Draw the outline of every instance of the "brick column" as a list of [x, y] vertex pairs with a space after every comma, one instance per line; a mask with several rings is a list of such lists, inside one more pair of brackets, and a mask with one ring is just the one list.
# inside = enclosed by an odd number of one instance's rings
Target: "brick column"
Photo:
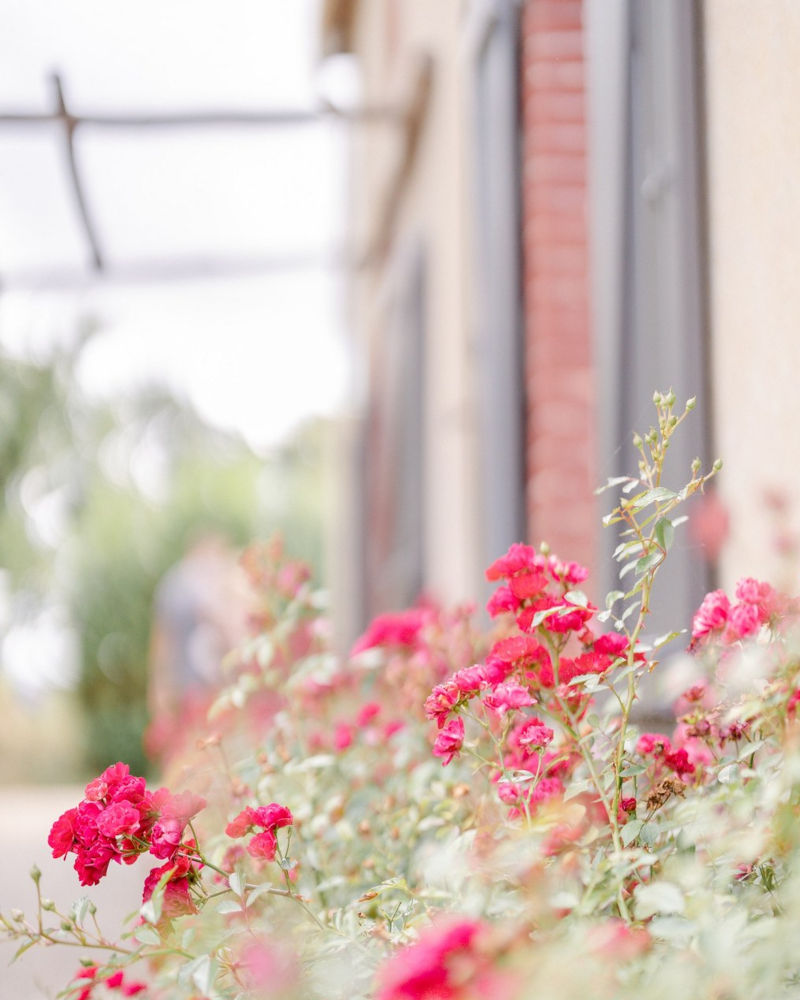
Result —
[[528, 0], [522, 11], [522, 42], [523, 270], [525, 313], [525, 371], [527, 410], [527, 510], [529, 539], [535, 543], [545, 539], [562, 558], [592, 564], [596, 531], [594, 448], [594, 387], [589, 320], [588, 230], [584, 45], [581, 0]]

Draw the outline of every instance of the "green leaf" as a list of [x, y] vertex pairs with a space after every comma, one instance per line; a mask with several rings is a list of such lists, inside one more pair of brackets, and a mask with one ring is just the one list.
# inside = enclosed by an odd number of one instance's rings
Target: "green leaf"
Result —
[[182, 971], [188, 980], [189, 979], [201, 993], [205, 995], [209, 994], [216, 974], [216, 970], [210, 955], [202, 955], [186, 965]]
[[275, 645], [269, 636], [262, 636], [258, 642], [256, 653], [256, 660], [263, 669], [271, 665], [275, 654]]
[[221, 901], [216, 908], [216, 912], [223, 915], [242, 911], [242, 903], [239, 901], [231, 899], [227, 899]]
[[622, 484], [631, 483], [631, 482], [635, 483], [636, 481], [627, 476], [618, 476], [607, 479], [606, 483], [598, 488], [594, 491], [597, 496], [606, 490]]
[[630, 819], [621, 830], [621, 839], [624, 846], [629, 846], [638, 836], [644, 824], [642, 820], [636, 819]]
[[155, 928], [146, 923], [137, 928], [133, 936], [139, 943], [147, 945], [159, 945], [161, 940]]
[[745, 760], [762, 748], [766, 744], [767, 740], [756, 740], [741, 747], [736, 755], [736, 759], [739, 761]]
[[336, 757], [331, 754], [317, 754], [299, 761], [291, 761], [287, 763], [284, 769], [286, 773], [305, 773], [310, 771], [324, 769], [330, 767], [336, 763]]
[[589, 602], [586, 594], [583, 591], [577, 590], [570, 590], [564, 594], [564, 600], [577, 607], [586, 608]]
[[663, 634], [655, 638], [653, 642], [653, 649], [656, 650], [679, 637], [686, 630], [679, 630]]
[[648, 923], [648, 930], [654, 938], [686, 945], [695, 930], [695, 924], [684, 917], [678, 916], [668, 916], [666, 917], [655, 917]]
[[655, 487], [633, 498], [632, 507], [636, 511], [641, 510], [653, 503], [657, 503], [666, 501], [673, 500], [679, 495], [674, 492], [664, 487]]
[[575, 686], [582, 685], [587, 693], [591, 693], [597, 690], [603, 683], [600, 677], [594, 673], [585, 673], [576, 676], [570, 680], [568, 686]]
[[14, 954], [11, 960], [12, 963], [18, 959], [25, 952], [35, 944], [37, 943], [35, 939], [23, 943], [17, 950]]
[[537, 612], [533, 617], [530, 628], [535, 628], [542, 624], [543, 621], [553, 613], [553, 609], [544, 609]]
[[640, 575], [657, 566], [663, 560], [663, 554], [659, 551], [654, 551], [640, 558], [636, 563], [636, 573]]
[[[269, 883], [265, 883], [254, 888], [247, 894], [246, 901], [246, 905], [249, 906], [256, 900], [263, 895], [269, 893], [273, 886]], [[340, 884], [345, 881], [343, 878], [339, 877], [335, 884]], [[324, 891], [322, 882], [318, 887], [319, 891]]]
[[567, 801], [577, 796], [578, 795], [590, 790], [594, 787], [592, 783], [589, 779], [570, 783], [563, 796], [563, 801]]
[[608, 593], [605, 600], [605, 607], [610, 610], [616, 602], [624, 598], [625, 594], [619, 590], [615, 590]]
[[229, 690], [224, 690], [212, 703], [208, 710], [208, 718], [211, 722], [219, 715], [230, 708], [232, 699]]
[[654, 823], [646, 823], [642, 827], [639, 834], [639, 838], [642, 844], [651, 848], [655, 843], [658, 833], [658, 826]]
[[515, 769], [509, 772], [509, 777], [512, 782], [526, 782], [534, 780], [538, 777], [538, 775], [526, 769]]
[[620, 773], [620, 776], [625, 778], [638, 776], [646, 771], [648, 769], [644, 764], [630, 763], [624, 767]]
[[139, 912], [141, 917], [148, 924], [153, 925], [157, 924], [161, 916], [161, 899], [156, 899], [155, 895], [142, 904]]
[[562, 890], [555, 893], [550, 900], [550, 904], [554, 909], [563, 910], [570, 910], [575, 908], [579, 903], [579, 899], [576, 894], [568, 890]]
[[675, 534], [673, 523], [666, 517], [660, 519], [656, 524], [654, 534], [656, 541], [665, 551], [669, 550], [673, 543]]
[[682, 915], [685, 908], [685, 901], [681, 889], [674, 883], [667, 881], [656, 881], [646, 884], [640, 884], [635, 890], [635, 914], [638, 919], [644, 919], [657, 914], [675, 914]]
[[614, 551], [613, 558], [618, 561], [624, 556], [636, 550], [641, 550], [641, 542], [637, 537], [629, 541], [621, 542]]
[[73, 902], [71, 909], [73, 918], [76, 924], [82, 925], [88, 911], [90, 903], [90, 899], [86, 896], [83, 896]]
[[235, 871], [230, 875], [228, 877], [228, 884], [231, 890], [239, 897], [243, 895], [245, 884], [245, 879], [241, 872]]

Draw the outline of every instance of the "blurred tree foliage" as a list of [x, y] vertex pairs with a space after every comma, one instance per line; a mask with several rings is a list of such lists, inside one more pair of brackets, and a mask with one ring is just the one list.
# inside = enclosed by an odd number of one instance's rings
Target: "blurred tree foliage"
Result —
[[147, 720], [147, 666], [154, 595], [161, 576], [183, 556], [191, 540], [206, 531], [221, 534], [237, 547], [280, 530], [290, 550], [310, 562], [318, 575], [322, 572], [323, 423], [311, 423], [266, 459], [255, 455], [239, 437], [208, 427], [187, 404], [156, 387], [112, 404], [87, 401], [81, 394], [74, 375], [82, 341], [74, 350], [57, 353], [45, 362], [19, 361], [0, 355], [0, 483], [4, 501], [0, 515], [0, 568], [6, 573], [10, 621], [33, 618], [46, 605], [65, 604], [78, 637], [79, 657], [77, 691], [82, 708], [86, 767], [94, 773], [116, 760], [126, 760], [136, 774], [147, 770], [140, 739]]

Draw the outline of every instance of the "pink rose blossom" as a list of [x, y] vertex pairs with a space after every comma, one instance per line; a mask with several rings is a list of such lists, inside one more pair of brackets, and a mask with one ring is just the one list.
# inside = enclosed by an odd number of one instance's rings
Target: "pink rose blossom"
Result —
[[483, 666], [477, 664], [469, 667], [463, 668], [452, 675], [452, 681], [463, 695], [473, 694], [479, 691], [487, 682], [486, 672]]
[[528, 691], [520, 685], [507, 682], [499, 685], [490, 693], [483, 698], [484, 704], [498, 713], [503, 713], [509, 710], [513, 710], [532, 705], [533, 699]]
[[482, 922], [465, 918], [450, 918], [433, 925], [421, 934], [419, 941], [402, 949], [385, 962], [378, 974], [379, 987], [375, 995], [376, 1000], [469, 1000], [480, 997], [489, 997], [493, 1000], [506, 1000], [510, 995], [511, 981], [497, 972], [492, 966], [490, 956], [478, 946], [479, 940], [490, 933], [489, 927]]
[[241, 837], [251, 829], [255, 823], [254, 810], [250, 807], [245, 807], [235, 818], [228, 823], [225, 829], [226, 835], [233, 838]]
[[556, 581], [564, 583], [571, 587], [574, 587], [588, 579], [589, 573], [588, 569], [575, 562], [564, 562], [552, 555], [547, 558], [547, 568], [549, 572]]
[[367, 630], [357, 641], [352, 648], [350, 656], [354, 656], [368, 649], [376, 647], [395, 646], [413, 648], [416, 644], [422, 627], [430, 617], [430, 609], [420, 608], [413, 608], [399, 613], [387, 613], [374, 618]]
[[716, 590], [707, 594], [694, 616], [692, 622], [692, 638], [695, 642], [714, 631], [721, 630], [727, 622], [730, 609], [730, 602], [723, 590]]
[[436, 720], [439, 728], [443, 727], [447, 716], [450, 711], [460, 700], [461, 692], [454, 681], [450, 680], [442, 684], [437, 685], [424, 703], [424, 711], [427, 718]]
[[634, 928], [618, 918], [611, 918], [604, 923], [594, 927], [590, 930], [587, 941], [589, 950], [610, 960], [620, 962], [628, 961], [649, 948], [652, 942], [649, 932], [643, 927]]
[[433, 752], [435, 756], [443, 757], [443, 766], [448, 765], [461, 749], [465, 733], [463, 720], [456, 718], [447, 723], [438, 734], [434, 743]]
[[139, 811], [130, 804], [121, 801], [113, 803], [98, 815], [96, 821], [96, 828], [104, 836], [112, 839], [118, 836], [131, 836], [137, 832], [141, 824], [141, 816]]
[[695, 765], [690, 762], [686, 748], [683, 747], [671, 752], [666, 753], [664, 757], [665, 764], [672, 770], [681, 777], [695, 772]]
[[378, 702], [369, 702], [362, 706], [356, 718], [356, 727], [361, 728], [366, 726], [381, 713], [381, 707]]
[[293, 816], [288, 807], [280, 805], [277, 803], [270, 803], [269, 805], [255, 809], [253, 813], [255, 824], [272, 829], [282, 828], [293, 824]]
[[269, 861], [273, 861], [276, 855], [277, 845], [277, 839], [273, 829], [267, 829], [255, 835], [250, 841], [247, 846], [247, 850], [250, 855], [255, 858], [260, 858]]
[[143, 891], [143, 902], [148, 902], [162, 878], [167, 878], [163, 891], [162, 919], [167, 921], [182, 915], [198, 912], [191, 895], [190, 880], [197, 877], [197, 861], [190, 856], [197, 850], [194, 841], [189, 841], [182, 845], [184, 850], [162, 866], [151, 870], [145, 881]]
[[353, 741], [353, 730], [347, 723], [338, 723], [334, 730], [333, 745], [336, 750], [341, 752], [349, 747]]
[[277, 940], [273, 942], [258, 938], [251, 938], [245, 946], [237, 963], [239, 975], [243, 978], [246, 988], [262, 997], [282, 996], [293, 989], [299, 977], [299, 969], [296, 959], [286, 949], [286, 942]]
[[535, 571], [522, 573], [512, 578], [509, 585], [512, 595], [519, 601], [531, 600], [543, 593], [547, 585], [547, 580], [543, 572], [536, 570]]
[[491, 617], [495, 618], [507, 613], [515, 613], [518, 609], [520, 604], [519, 599], [515, 596], [510, 587], [504, 586], [499, 586], [490, 598], [486, 606], [488, 612]]
[[554, 731], [537, 718], [530, 718], [524, 722], [515, 735], [518, 744], [528, 750], [542, 749], [550, 744], [554, 737]]
[[541, 570], [544, 566], [545, 560], [533, 547], [519, 543], [513, 543], [506, 554], [495, 561], [486, 571], [486, 580], [493, 581], [503, 578], [510, 578], [525, 570]]
[[135, 981], [123, 983], [121, 990], [122, 994], [127, 997], [132, 997], [142, 992], [147, 988], [145, 983]]
[[549, 799], [562, 795], [564, 791], [564, 786], [562, 781], [557, 777], [545, 777], [536, 783], [530, 794], [530, 800], [531, 804], [539, 804]]
[[645, 732], [640, 736], [636, 746], [636, 751], [643, 756], [660, 755], [672, 752], [672, 747], [669, 738], [660, 733]]
[[733, 606], [730, 610], [725, 638], [731, 641], [745, 638], [757, 632], [761, 624], [757, 607], [751, 604], [741, 603]]
[[624, 634], [616, 632], [610, 632], [602, 635], [596, 638], [593, 643], [593, 648], [595, 652], [607, 655], [616, 658], [626, 656], [628, 649], [628, 638]]
[[76, 838], [75, 827], [75, 822], [78, 810], [73, 808], [68, 810], [55, 821], [48, 836], [48, 845], [52, 848], [53, 858], [61, 858], [71, 851]]

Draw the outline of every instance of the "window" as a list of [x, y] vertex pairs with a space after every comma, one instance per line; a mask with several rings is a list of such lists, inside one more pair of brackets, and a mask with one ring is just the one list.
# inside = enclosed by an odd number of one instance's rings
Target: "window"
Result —
[[[698, 408], [675, 439], [668, 466], [674, 482], [685, 482], [692, 459], [699, 456], [708, 464], [710, 399], [707, 381], [702, 254], [699, 94], [697, 9], [690, 0], [665, 4], [655, 0], [586, 0], [589, 75], [595, 343], [598, 378], [600, 445], [599, 467], [603, 475], [628, 474], [637, 467], [630, 440], [632, 430], [646, 430], [653, 422], [652, 391], [673, 387], [680, 402], [696, 394]], [[654, 632], [687, 625], [709, 585], [711, 568], [702, 549], [683, 526], [656, 585]], [[616, 540], [605, 531], [600, 566], [606, 572], [605, 587], [616, 586], [609, 557]]]
[[512, 544], [525, 538], [525, 414], [523, 370], [523, 316], [521, 290], [520, 181], [518, 133], [519, 106], [518, 59], [519, 12], [513, 0], [498, 0], [476, 5], [469, 26], [469, 52], [474, 71], [474, 166], [477, 317], [474, 338], [480, 462], [480, 561], [485, 567]]

